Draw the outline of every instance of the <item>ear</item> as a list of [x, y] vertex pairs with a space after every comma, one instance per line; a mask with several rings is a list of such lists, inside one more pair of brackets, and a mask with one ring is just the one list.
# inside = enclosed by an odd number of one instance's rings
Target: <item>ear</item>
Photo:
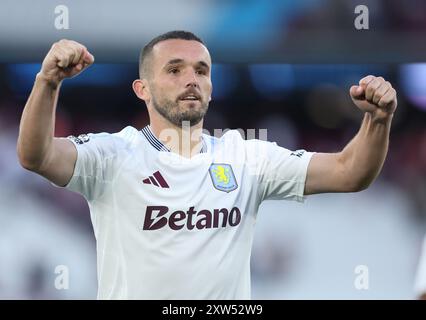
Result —
[[151, 97], [149, 88], [146, 79], [137, 79], [133, 81], [132, 86], [133, 89], [136, 95], [139, 99], [143, 100], [147, 103], [150, 99]]

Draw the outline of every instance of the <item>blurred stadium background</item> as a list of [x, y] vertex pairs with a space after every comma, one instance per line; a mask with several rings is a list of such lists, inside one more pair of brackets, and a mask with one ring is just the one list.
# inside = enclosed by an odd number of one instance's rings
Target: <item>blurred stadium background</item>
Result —
[[[138, 75], [137, 61], [140, 48], [151, 38], [163, 32], [175, 29], [188, 29], [204, 38], [212, 54], [214, 95], [206, 121], [206, 129], [223, 128], [268, 128], [268, 139], [290, 149], [302, 148], [313, 151], [331, 152], [340, 150], [358, 130], [362, 116], [349, 99], [348, 88], [367, 74], [380, 75], [391, 81], [398, 92], [399, 107], [393, 123], [389, 154], [380, 178], [368, 190], [355, 194], [328, 194], [308, 197], [305, 204], [281, 201], [265, 202], [260, 209], [252, 257], [252, 297], [256, 299], [415, 299], [413, 288], [426, 218], [426, 66], [426, 1], [376, 1], [337, 0], [263, 1], [195, 1], [57, 1], [2, 0], [0, 10], [0, 299], [92, 299], [96, 297], [96, 267], [95, 244], [87, 205], [81, 196], [52, 187], [46, 180], [21, 168], [17, 162], [16, 145], [20, 116], [42, 59], [54, 41], [64, 38], [76, 40], [86, 45], [96, 58], [96, 63], [83, 74], [63, 84], [56, 119], [56, 136], [93, 132], [114, 132], [129, 124], [140, 128], [149, 122], [145, 106], [132, 94], [131, 83]], [[354, 7], [359, 4], [367, 5], [370, 12], [370, 29], [359, 31], [354, 28]], [[58, 30], [54, 28], [55, 7], [62, 4], [69, 8], [69, 30]], [[69, 266], [69, 290], [56, 290], [54, 286], [56, 265]], [[358, 264], [369, 268], [369, 290], [357, 290], [354, 285]]]

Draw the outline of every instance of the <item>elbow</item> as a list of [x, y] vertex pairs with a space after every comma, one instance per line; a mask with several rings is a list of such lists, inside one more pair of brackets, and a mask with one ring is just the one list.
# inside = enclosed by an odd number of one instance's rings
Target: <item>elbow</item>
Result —
[[378, 174], [378, 172], [370, 170], [361, 170], [355, 167], [351, 164], [346, 163], [342, 160], [340, 160], [340, 176], [342, 183], [343, 181], [342, 187], [343, 185], [344, 192], [360, 192], [366, 190], [374, 181]]
[[25, 169], [29, 171], [36, 172], [38, 171], [39, 166], [36, 165], [30, 162], [22, 161], [20, 159], [20, 165]]
[[29, 160], [23, 156], [18, 156], [19, 162], [21, 166], [22, 167], [27, 170], [32, 171], [36, 171], [38, 167], [38, 165], [30, 160]]
[[31, 171], [36, 171], [39, 169], [40, 165], [40, 161], [38, 161], [23, 151], [19, 144], [17, 146], [17, 155], [19, 163], [24, 169]]
[[374, 180], [375, 179], [364, 179], [357, 181], [351, 185], [351, 189], [350, 192], [360, 192], [365, 190], [371, 185]]
[[354, 186], [350, 192], [360, 192], [365, 190], [371, 185], [369, 184], [360, 184], [355, 186]]

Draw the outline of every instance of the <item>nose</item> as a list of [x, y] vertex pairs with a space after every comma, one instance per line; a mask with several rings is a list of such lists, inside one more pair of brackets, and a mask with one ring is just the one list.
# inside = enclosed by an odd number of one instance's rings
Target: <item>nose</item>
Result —
[[191, 70], [192, 71], [187, 72], [187, 75], [185, 79], [186, 84], [185, 85], [186, 88], [192, 87], [194, 88], [198, 88], [199, 86], [196, 76], [195, 72]]

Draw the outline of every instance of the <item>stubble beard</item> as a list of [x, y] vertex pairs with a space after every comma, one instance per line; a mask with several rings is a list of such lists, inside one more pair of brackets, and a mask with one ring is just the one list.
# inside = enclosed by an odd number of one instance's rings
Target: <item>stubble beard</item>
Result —
[[[208, 109], [208, 103], [201, 100], [201, 107], [197, 108], [193, 106], [190, 108], [185, 108], [186, 110], [182, 111], [178, 101], [174, 101], [167, 99], [160, 103], [157, 100], [153, 95], [152, 98], [152, 103], [157, 112], [174, 125], [178, 127], [182, 127], [182, 122], [189, 122], [191, 127], [198, 124], [204, 117]], [[189, 103], [199, 103], [195, 101]]]

